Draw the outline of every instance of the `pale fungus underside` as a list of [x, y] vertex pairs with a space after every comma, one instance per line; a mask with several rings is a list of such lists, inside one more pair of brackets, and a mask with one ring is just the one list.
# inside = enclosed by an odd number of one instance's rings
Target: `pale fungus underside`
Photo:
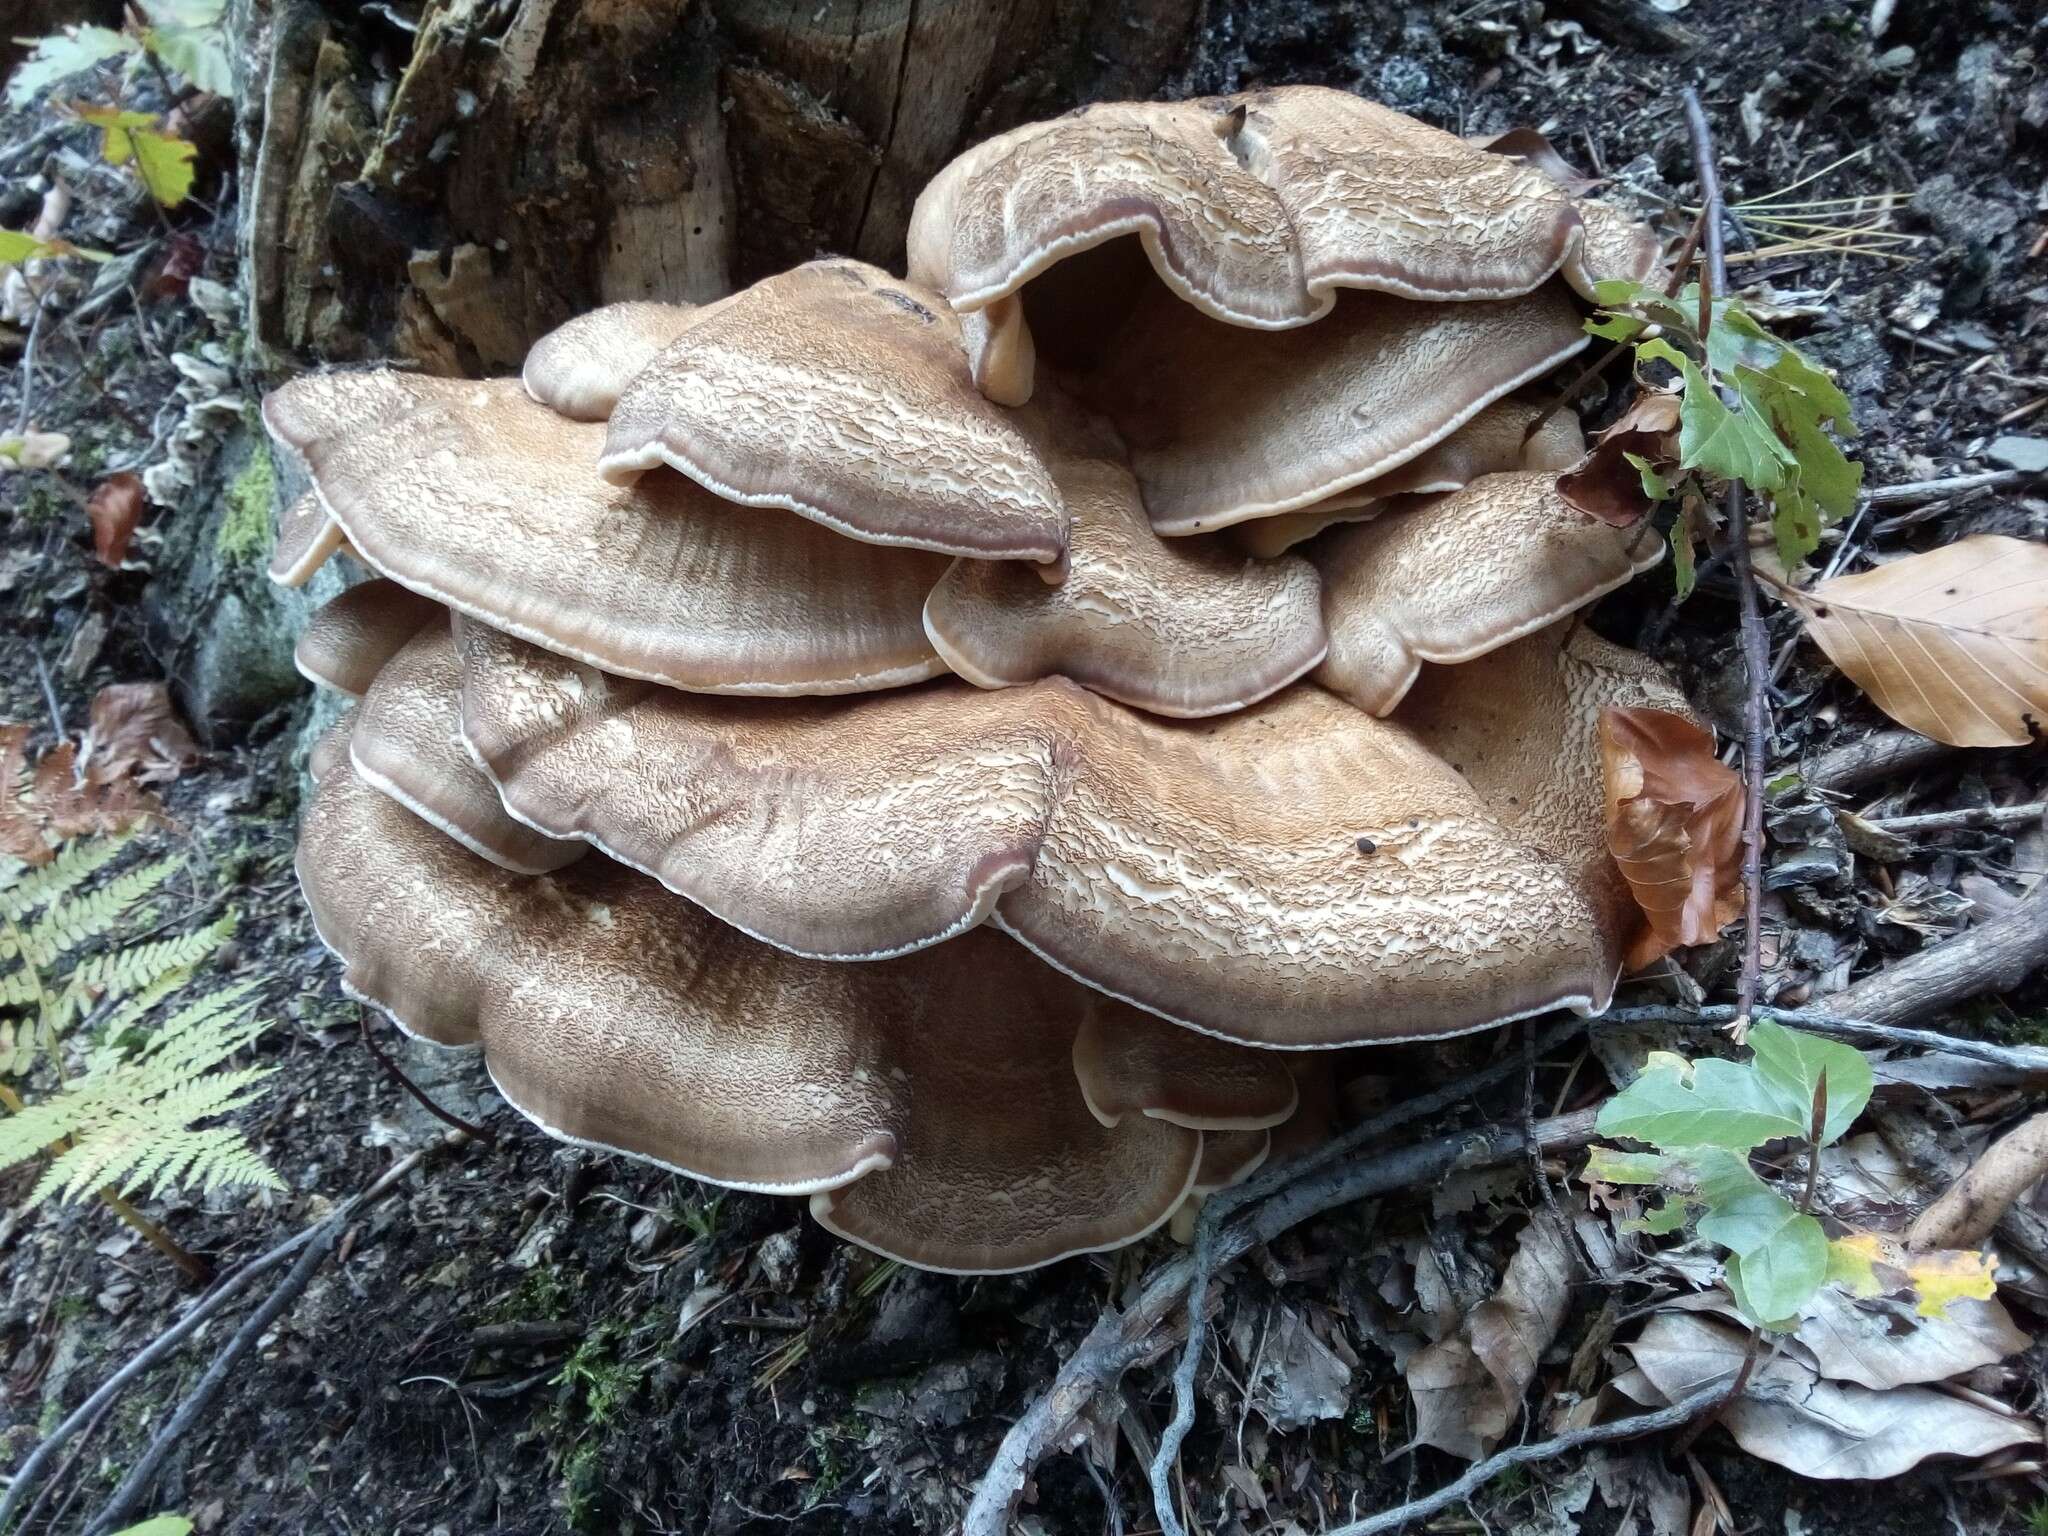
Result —
[[1603, 1009], [1641, 917], [1605, 846], [1597, 721], [1604, 706], [1685, 710], [1655, 666], [1578, 628], [1569, 616], [1653, 561], [1658, 545], [1574, 513], [1552, 483], [1583, 447], [1575, 419], [1522, 392], [1578, 349], [1592, 281], [1655, 268], [1649, 232], [1530, 165], [1333, 91], [1291, 88], [1174, 105], [1106, 105], [1000, 136], [949, 165], [917, 203], [906, 282], [852, 261], [816, 261], [707, 306], [620, 304], [575, 319], [533, 347], [520, 380], [450, 381], [382, 371], [307, 376], [269, 397], [264, 420], [309, 469], [314, 491], [285, 515], [273, 577], [295, 585], [341, 548], [376, 574], [317, 615], [298, 651], [302, 671], [361, 700], [316, 753], [299, 876], [349, 989], [427, 1040], [481, 1048], [506, 1099], [552, 1133], [744, 1189], [808, 1195], [817, 1220], [852, 1240], [932, 1269], [999, 1272], [1132, 1241], [1329, 1126], [1328, 1047], [1457, 1034], [1554, 1008]]

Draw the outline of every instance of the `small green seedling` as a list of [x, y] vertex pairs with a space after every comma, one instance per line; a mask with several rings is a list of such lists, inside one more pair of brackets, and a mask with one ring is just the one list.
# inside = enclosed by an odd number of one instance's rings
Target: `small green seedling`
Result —
[[1819, 1149], [1841, 1138], [1868, 1101], [1874, 1086], [1870, 1066], [1859, 1053], [1847, 1046], [1765, 1021], [1750, 1030], [1751, 1057], [1741, 1063], [1712, 1057], [1691, 1061], [1670, 1052], [1651, 1053], [1639, 1078], [1604, 1106], [1597, 1122], [1601, 1134], [1650, 1145], [1655, 1152], [1629, 1152], [1596, 1146], [1584, 1175], [1589, 1180], [1613, 1185], [1657, 1187], [1665, 1196], [1636, 1222], [1637, 1229], [1658, 1235], [1684, 1229], [1727, 1251], [1725, 1281], [1744, 1316], [1762, 1328], [1789, 1329], [1802, 1306], [1828, 1281], [1835, 1258], [1830, 1239], [1811, 1211], [1813, 1172], [1797, 1205], [1751, 1169], [1750, 1153], [1774, 1142], [1804, 1142], [1811, 1171]]
[[1780, 560], [1790, 570], [1818, 548], [1822, 529], [1849, 515], [1861, 485], [1862, 467], [1846, 459], [1834, 438], [1855, 435], [1850, 402], [1827, 372], [1791, 345], [1771, 335], [1738, 298], [1718, 298], [1703, 308], [1698, 284], [1687, 285], [1675, 297], [1633, 280], [1611, 280], [1595, 285], [1602, 312], [1586, 323], [1592, 336], [1633, 345], [1638, 376], [1646, 364], [1664, 364], [1676, 372], [1668, 382], [1644, 387], [1679, 396], [1676, 457], [1660, 462], [1629, 453], [1650, 502], [1678, 499], [1683, 510], [1672, 543], [1682, 596], [1690, 587], [1692, 518], [1713, 492], [1713, 482], [1741, 481], [1768, 504]]

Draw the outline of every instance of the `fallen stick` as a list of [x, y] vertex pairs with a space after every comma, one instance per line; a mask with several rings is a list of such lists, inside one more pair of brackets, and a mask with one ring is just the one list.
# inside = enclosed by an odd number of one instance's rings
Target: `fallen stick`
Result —
[[2041, 478], [2039, 472], [2008, 469], [1968, 473], [1939, 480], [1912, 482], [1874, 488], [1866, 494], [1867, 503], [1874, 507], [1912, 506], [1973, 490], [2011, 488]]
[[2048, 1111], [2033, 1117], [1991, 1144], [1959, 1178], [1915, 1219], [1906, 1232], [1910, 1248], [1976, 1248], [1989, 1236], [2024, 1193], [2048, 1171]]
[[1869, 824], [1883, 831], [1900, 835], [1941, 833], [1966, 830], [2001, 830], [2024, 827], [2041, 822], [2048, 813], [2048, 803], [2038, 801], [2021, 805], [1971, 808], [1869, 819]]
[[[1940, 1032], [1903, 1027], [1818, 1008], [1765, 1007], [1762, 1012], [1773, 1019], [1818, 1033], [1886, 1045], [1921, 1049], [1991, 1063], [2024, 1077], [2048, 1073], [2048, 1047], [2009, 1046], [1948, 1035]], [[1729, 1006], [1640, 1005], [1617, 1008], [1602, 1016], [1602, 1023], [1660, 1023], [1690, 1025], [1726, 1025], [1734, 1020], [1737, 1010]]]
[[1464, 1499], [1510, 1468], [1547, 1460], [1584, 1447], [1613, 1443], [1682, 1426], [1733, 1397], [1746, 1384], [1742, 1374], [1731, 1373], [1726, 1380], [1709, 1386], [1659, 1410], [1567, 1431], [1549, 1440], [1515, 1445], [1474, 1464], [1450, 1484], [1396, 1507], [1326, 1531], [1323, 1536], [1381, 1536]]
[[309, 1245], [332, 1224], [346, 1221], [364, 1206], [377, 1200], [435, 1149], [430, 1147], [417, 1151], [389, 1169], [339, 1209], [224, 1276], [179, 1319], [119, 1369], [43, 1439], [17, 1469], [0, 1504], [0, 1531], [5, 1531], [26, 1496], [66, 1443], [95, 1420], [129, 1384], [167, 1357], [253, 1281]]
[[1823, 791], [1846, 792], [1898, 774], [1909, 774], [1938, 763], [1958, 750], [1913, 731], [1901, 729], [1874, 732], [1855, 742], [1828, 750], [1803, 768], [1802, 777], [1807, 785]]
[[[963, 1536], [1004, 1536], [1009, 1516], [1038, 1460], [1064, 1444], [1081, 1412], [1131, 1366], [1162, 1353], [1170, 1341], [1153, 1339], [1154, 1332], [1186, 1302], [1196, 1271], [1195, 1254], [1186, 1252], [1152, 1270], [1123, 1311], [1107, 1311], [1059, 1370], [1052, 1385], [1010, 1428], [978, 1487], [963, 1524]], [[1522, 1128], [1497, 1127], [1456, 1133], [1321, 1170], [1284, 1185], [1219, 1228], [1213, 1239], [1212, 1267], [1221, 1267], [1315, 1215], [1361, 1199], [1436, 1180], [1453, 1171], [1517, 1161], [1529, 1155], [1529, 1139]], [[1592, 1141], [1597, 1110], [1588, 1109], [1536, 1122], [1536, 1151], [1559, 1152], [1581, 1149]], [[1502, 1064], [1501, 1076], [1521, 1069], [1519, 1053]]]
[[2048, 962], [2048, 879], [2043, 879], [2009, 911], [1978, 924], [1959, 935], [1890, 964], [1824, 1000], [1830, 1013], [1885, 1024], [1928, 1015], [1983, 993], [2008, 991]]
[[[1966, 1170], [1964, 1158], [1923, 1118], [1886, 1105], [1874, 1104], [1870, 1112], [1882, 1139], [1929, 1184], [1938, 1187], [1961, 1177]], [[2001, 1257], [2016, 1257], [2035, 1273], [2034, 1289], [2022, 1291], [2032, 1299], [2037, 1309], [2048, 1302], [2039, 1288], [2048, 1275], [2048, 1222], [2024, 1206], [2013, 1206], [1995, 1226]]]

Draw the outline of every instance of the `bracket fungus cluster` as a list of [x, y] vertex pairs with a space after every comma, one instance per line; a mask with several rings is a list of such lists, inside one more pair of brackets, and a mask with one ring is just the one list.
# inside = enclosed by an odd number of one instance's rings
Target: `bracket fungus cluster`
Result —
[[317, 752], [298, 869], [318, 927], [355, 993], [429, 1041], [481, 1048], [506, 1099], [552, 1132], [735, 1187], [803, 1195], [832, 1231], [923, 1267], [997, 1272], [1131, 1241], [1317, 1126], [1329, 1103], [1325, 1048], [1449, 1035], [1554, 1008], [1602, 1009], [1643, 918], [1608, 848], [1598, 720], [1605, 707], [1685, 710], [1657, 668], [1567, 618], [1653, 561], [1656, 543], [1572, 512], [1552, 484], [1582, 448], [1575, 421], [1518, 392], [1583, 346], [1583, 297], [1599, 275], [1643, 276], [1657, 260], [1649, 233], [1528, 165], [1330, 90], [1290, 89], [1173, 105], [1106, 105], [990, 140], [944, 170], [915, 208], [906, 281], [849, 260], [817, 260], [706, 306], [619, 304], [577, 318], [533, 347], [520, 380], [454, 381], [385, 370], [313, 374], [272, 394], [264, 418], [313, 485], [284, 518], [273, 574], [294, 583], [343, 549], [373, 574], [315, 616], [298, 650], [307, 675], [359, 700]]

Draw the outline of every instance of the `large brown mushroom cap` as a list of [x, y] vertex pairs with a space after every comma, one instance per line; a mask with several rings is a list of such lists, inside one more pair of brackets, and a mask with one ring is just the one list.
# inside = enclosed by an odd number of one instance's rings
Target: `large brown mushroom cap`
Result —
[[951, 670], [981, 687], [1006, 687], [1060, 674], [1108, 697], [1164, 715], [1195, 718], [1242, 708], [1295, 680], [1321, 661], [1326, 649], [1317, 573], [1303, 560], [1256, 561], [1213, 541], [1164, 541], [1150, 528], [1134, 478], [1112, 433], [1055, 391], [1045, 390], [1020, 416], [1058, 485], [1073, 519], [1065, 580], [1051, 587], [1032, 568], [1012, 562], [958, 561], [933, 590], [925, 606], [926, 634]]
[[1286, 87], [1178, 103], [1110, 103], [1011, 131], [965, 151], [932, 181], [914, 207], [909, 237], [910, 272], [966, 314], [989, 312], [967, 335], [974, 378], [991, 397], [1013, 405], [1029, 397], [1034, 363], [1033, 320], [1022, 302], [1027, 286], [1076, 254], [1134, 234], [1166, 290], [1216, 322], [1261, 329], [1299, 327], [1328, 315], [1340, 290], [1359, 289], [1430, 302], [1500, 299], [1529, 294], [1557, 273], [1588, 298], [1598, 277], [1642, 277], [1655, 265], [1656, 244], [1622, 213], [1574, 198], [1541, 170], [1346, 93], [1318, 87]]
[[791, 511], [856, 539], [974, 557], [1056, 562], [1066, 546], [1067, 517], [1054, 484], [1012, 422], [978, 392], [968, 372], [957, 321], [943, 299], [857, 262], [817, 262], [762, 281], [701, 316], [636, 376], [613, 410], [598, 466], [608, 479], [627, 482], [656, 465], [669, 465], [732, 503]]
[[1142, 1114], [1197, 1129], [1220, 1132], [1262, 1130], [1286, 1121], [1299, 1104], [1296, 1084], [1281, 1053], [1251, 1049], [1187, 1031], [1162, 1020], [1117, 1009], [1084, 1021], [1073, 1042], [1072, 1068], [1090, 1112], [1105, 1125], [1118, 1125], [1127, 1114]]
[[1314, 552], [1322, 577], [1331, 652], [1314, 677], [1361, 708], [1383, 716], [1393, 710], [1413, 683], [1422, 662], [1467, 662], [1552, 622], [1626, 582], [1663, 558], [1662, 542], [1644, 528], [1620, 529], [1578, 513], [1557, 494], [1551, 471], [1520, 471], [1479, 477], [1459, 492], [1339, 530]]
[[573, 318], [541, 338], [527, 353], [521, 372], [522, 384], [533, 399], [576, 421], [603, 421], [609, 416], [628, 383], [711, 307], [631, 300], [608, 305]]
[[1599, 732], [1600, 716], [1607, 707], [1659, 709], [1696, 719], [1670, 677], [1651, 659], [1604, 640], [1579, 623], [1568, 621], [1538, 631], [1460, 666], [1425, 666], [1394, 716], [1467, 780], [1508, 829], [1572, 872], [1600, 916], [1602, 944], [1618, 970], [1624, 945], [1641, 923], [1640, 912], [1608, 850]]
[[[1425, 304], [1374, 294], [1348, 294], [1318, 326], [1277, 333], [1219, 333], [1216, 324], [1155, 290], [1141, 303], [1098, 369], [1079, 386], [1115, 423], [1126, 441], [1154, 529], [1170, 536], [1212, 531], [1251, 519], [1304, 508], [1402, 466], [1474, 419], [1485, 407], [1580, 351], [1587, 343], [1577, 308], [1562, 288], [1552, 285], [1524, 298], [1452, 305]], [[1218, 358], [1227, 358], [1227, 387], [1219, 387]]]
[[542, 645], [620, 673], [704, 691], [767, 694], [831, 693], [900, 686], [944, 671], [923, 633], [923, 599], [946, 568], [942, 556], [854, 543], [782, 512], [732, 506], [665, 470], [625, 488], [604, 483], [592, 469], [605, 428], [568, 420], [528, 398], [516, 380], [465, 383], [378, 371], [303, 377], [268, 396], [264, 415], [272, 433], [305, 456], [323, 504], [369, 565], [415, 591]]
[[1399, 468], [1295, 512], [1254, 519], [1236, 525], [1234, 536], [1241, 546], [1259, 558], [1274, 558], [1332, 525], [1368, 520], [1391, 508], [1395, 497], [1442, 494], [1461, 489], [1479, 476], [1518, 469], [1562, 471], [1578, 463], [1586, 448], [1578, 418], [1569, 410], [1554, 410], [1530, 436], [1529, 429], [1544, 408], [1518, 400], [1498, 402], [1479, 411], [1466, 425]]
[[419, 627], [376, 674], [353, 718], [349, 750], [356, 774], [474, 853], [512, 871], [533, 874], [550, 872], [574, 862], [588, 850], [584, 842], [550, 838], [514, 820], [503, 807], [493, 782], [474, 764], [460, 738], [460, 668], [445, 610], [436, 610], [435, 621]]
[[1166, 1017], [1244, 1043], [1300, 1047], [1456, 1033], [1551, 1006], [1604, 1004], [1607, 988], [1588, 909], [1565, 873], [1514, 839], [1457, 776], [1405, 733], [1313, 687], [1297, 686], [1241, 713], [1183, 725], [1122, 708], [1059, 679], [991, 693], [945, 683], [853, 701], [766, 705], [609, 684], [598, 674], [464, 626], [464, 733], [515, 815], [557, 836], [583, 835], [758, 936], [810, 954], [886, 954], [937, 941], [990, 915], [1067, 973]]
[[756, 943], [600, 857], [548, 878], [512, 875], [455, 845], [341, 765], [315, 791], [302, 833], [298, 870], [323, 940], [346, 960], [348, 987], [413, 1031], [447, 1045], [482, 1045], [493, 1077], [509, 1102], [557, 1136], [642, 1157], [711, 1182], [771, 1192], [835, 1191], [814, 1206], [828, 1227], [923, 1267], [975, 1272], [1022, 1268], [1130, 1241], [1165, 1221], [1189, 1189], [1199, 1162], [1202, 1134], [1144, 1114], [1107, 1128], [1088, 1112], [1070, 1067], [1073, 1036], [1085, 1017], [1121, 1012], [993, 935], [977, 935], [919, 956], [859, 967], [800, 960]]
[[300, 673], [315, 683], [359, 699], [385, 664], [422, 628], [434, 623], [446, 628], [447, 612], [433, 601], [381, 577], [352, 586], [314, 612], [295, 645], [294, 662]]

